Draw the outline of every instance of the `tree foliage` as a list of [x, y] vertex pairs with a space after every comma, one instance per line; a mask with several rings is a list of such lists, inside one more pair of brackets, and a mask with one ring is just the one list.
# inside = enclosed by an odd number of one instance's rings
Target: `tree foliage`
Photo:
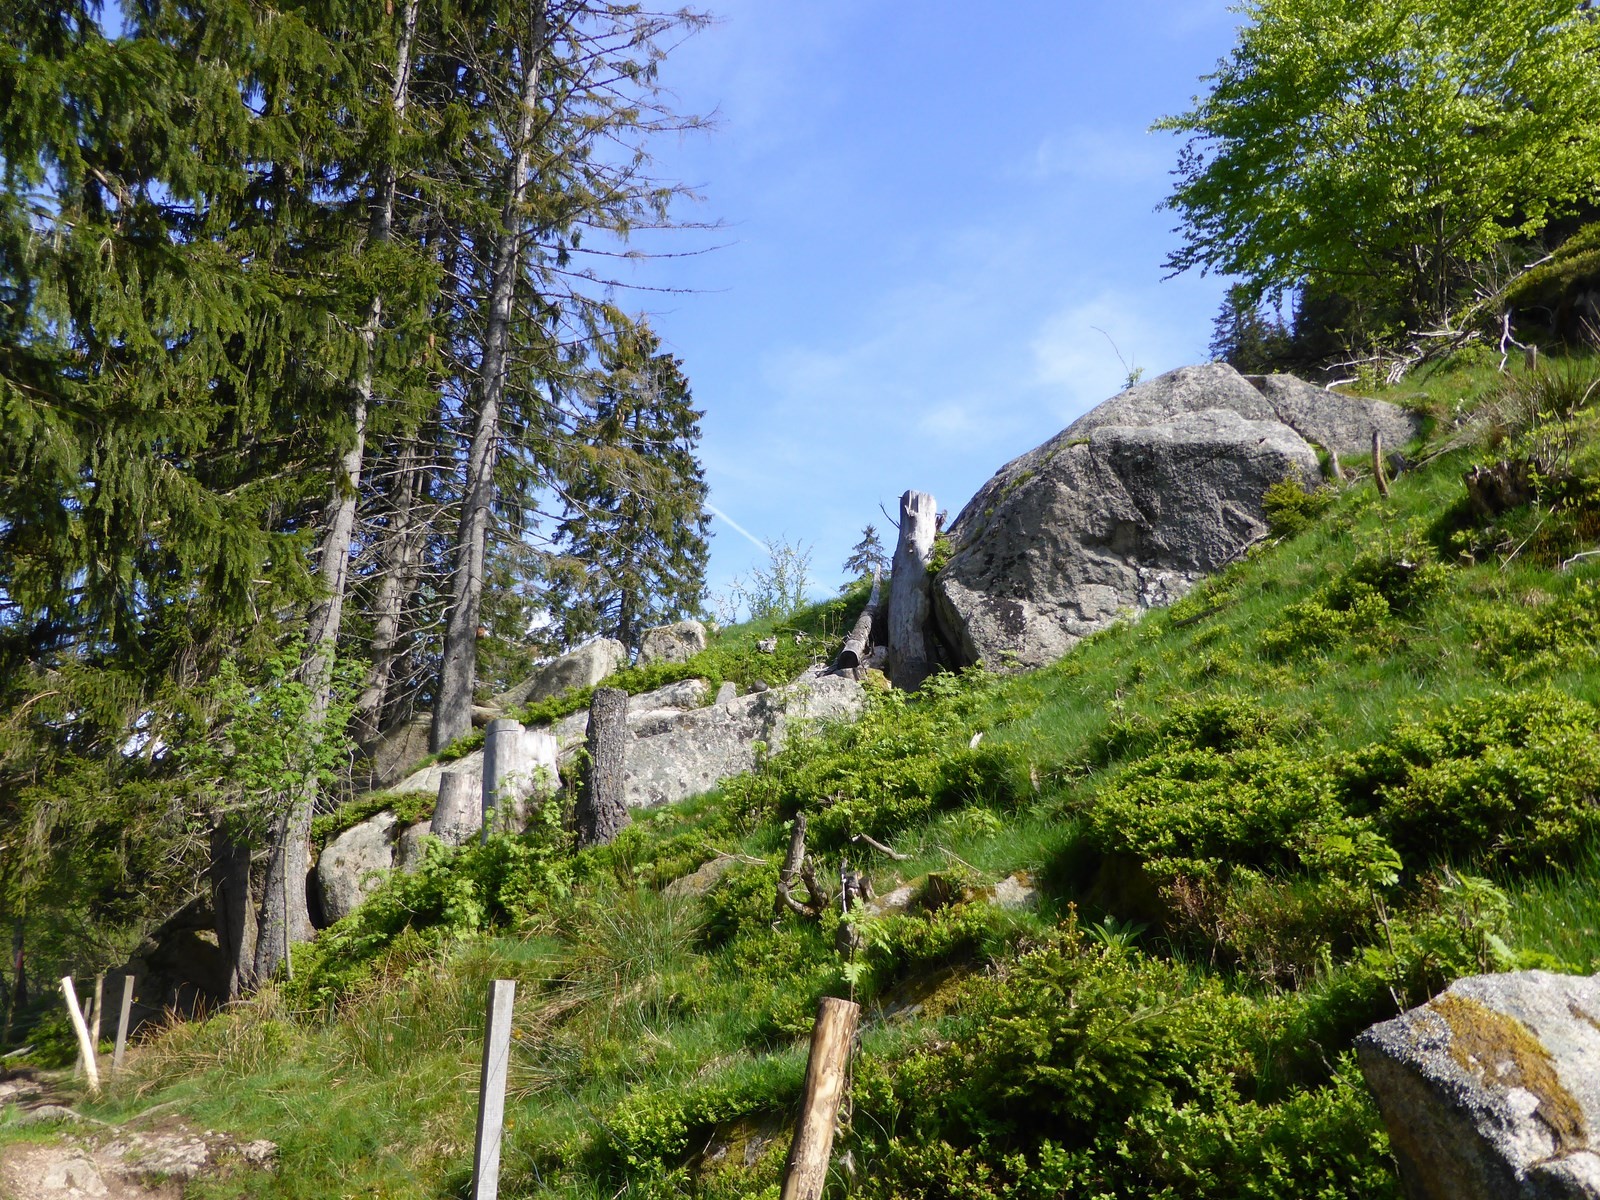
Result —
[[1600, 188], [1600, 75], [1593, 69], [1600, 46], [1600, 26], [1578, 0], [1513, 0], [1489, 6], [1463, 0], [1254, 0], [1231, 53], [1207, 79], [1209, 90], [1190, 111], [1165, 118], [1156, 127], [1188, 135], [1167, 207], [1180, 214], [1184, 243], [1166, 262], [1175, 271], [1199, 268], [1242, 277], [1251, 301], [1310, 284], [1358, 297], [1405, 327], [1446, 320], [1471, 269], [1507, 238], [1531, 235]]

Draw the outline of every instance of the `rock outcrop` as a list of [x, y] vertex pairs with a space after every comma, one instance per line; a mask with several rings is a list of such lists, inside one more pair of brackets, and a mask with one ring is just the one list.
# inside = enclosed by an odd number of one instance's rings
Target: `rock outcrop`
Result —
[[699, 621], [687, 620], [645, 630], [641, 636], [638, 660], [641, 666], [659, 662], [684, 663], [707, 648], [707, 632], [705, 626]]
[[[557, 744], [547, 731], [541, 729], [525, 730], [521, 736], [522, 744], [518, 753], [519, 773], [525, 786], [520, 797], [524, 799], [539, 787], [554, 787], [558, 781]], [[474, 788], [481, 787], [485, 753], [482, 747], [456, 760], [434, 763], [415, 772], [393, 786], [390, 790], [403, 793], [422, 792], [437, 796], [441, 777], [448, 772], [464, 775], [474, 780]]]
[[316, 864], [316, 878], [320, 893], [322, 914], [326, 923], [332, 924], [352, 912], [381, 882], [394, 865], [397, 817], [391, 812], [383, 811], [344, 831], [325, 847]]
[[1178, 369], [1124, 391], [1081, 417], [1055, 438], [1004, 466], [965, 507], [949, 531], [955, 550], [935, 581], [935, 628], [953, 665], [983, 664], [995, 669], [1037, 667], [1056, 660], [1079, 640], [1124, 616], [1171, 603], [1266, 532], [1261, 503], [1266, 488], [1289, 477], [1313, 487], [1321, 480], [1317, 456], [1307, 437], [1344, 451], [1358, 434], [1368, 442], [1375, 423], [1402, 445], [1398, 431], [1415, 429], [1407, 416], [1392, 406], [1354, 400], [1283, 377], [1267, 377], [1258, 388], [1224, 363]]
[[824, 674], [814, 667], [789, 685], [674, 714], [660, 712], [630, 717], [626, 796], [629, 807], [656, 807], [708, 790], [726, 778], [753, 770], [761, 754], [780, 750], [796, 721], [854, 720], [865, 703], [861, 685], [852, 679]]
[[1461, 979], [1428, 1003], [1367, 1031], [1356, 1042], [1359, 1065], [1381, 1109], [1407, 1192], [1417, 1200], [1543, 1200], [1600, 1196], [1600, 978], [1529, 971]]
[[502, 713], [521, 705], [535, 703], [560, 694], [564, 691], [596, 685], [627, 663], [627, 652], [622, 643], [613, 639], [596, 639], [544, 665], [534, 674], [516, 686], [494, 697], [491, 708]]

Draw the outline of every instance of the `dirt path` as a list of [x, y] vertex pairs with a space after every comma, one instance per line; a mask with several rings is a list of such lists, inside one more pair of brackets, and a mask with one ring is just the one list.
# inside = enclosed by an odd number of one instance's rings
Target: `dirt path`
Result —
[[226, 1134], [191, 1129], [173, 1115], [152, 1108], [120, 1125], [109, 1125], [81, 1116], [60, 1102], [46, 1080], [29, 1072], [0, 1073], [0, 1111], [11, 1125], [40, 1125], [40, 1140], [0, 1146], [0, 1200], [72, 1200], [81, 1196], [108, 1200], [181, 1200], [186, 1181], [271, 1165], [277, 1149], [268, 1141], [241, 1143]]

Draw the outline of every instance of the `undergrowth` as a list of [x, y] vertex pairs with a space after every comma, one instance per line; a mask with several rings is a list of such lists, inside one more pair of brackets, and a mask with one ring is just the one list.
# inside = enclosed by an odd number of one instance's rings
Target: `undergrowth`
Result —
[[[296, 957], [294, 979], [206, 1022], [175, 1026], [145, 1048], [137, 1080], [108, 1107], [179, 1099], [198, 1120], [281, 1142], [278, 1175], [216, 1186], [211, 1194], [445, 1196], [464, 1189], [485, 989], [494, 976], [519, 982], [503, 1183], [508, 1195], [774, 1197], [818, 998], [851, 994], [865, 1007], [862, 1038], [828, 1194], [876, 1197], [1398, 1197], [1385, 1133], [1349, 1053], [1353, 1036], [1466, 974], [1525, 967], [1588, 972], [1600, 965], [1600, 665], [1596, 629], [1600, 558], [1580, 558], [1591, 490], [1590, 392], [1555, 410], [1505, 404], [1492, 373], [1476, 369], [1421, 381], [1434, 438], [1383, 499], [1367, 479], [1316, 493], [1275, 489], [1272, 538], [1170, 609], [1091, 637], [1055, 666], [1024, 676], [938, 676], [916, 696], [874, 692], [859, 724], [818, 730], [713, 793], [639, 818], [614, 845], [573, 856], [553, 815], [528, 836], [429, 857]], [[847, 862], [904, 902], [878, 915], [773, 916], [778, 866], [800, 812], [825, 882]], [[1562, 490], [1533, 493], [1524, 510], [1475, 515], [1463, 507], [1463, 474], [1568, 438]], [[788, 665], [830, 653], [853, 599], [798, 641], [784, 630], [732, 631], [685, 674], [744, 681], [772, 661], [754, 642], [777, 635]], [[714, 860], [722, 873], [703, 895], [669, 895], [665, 886]], [[1513, 553], [1505, 531], [1540, 524], [1566, 532]], [[1002, 884], [1032, 893], [1016, 908], [994, 903]], [[624, 680], [658, 687], [677, 668]]]

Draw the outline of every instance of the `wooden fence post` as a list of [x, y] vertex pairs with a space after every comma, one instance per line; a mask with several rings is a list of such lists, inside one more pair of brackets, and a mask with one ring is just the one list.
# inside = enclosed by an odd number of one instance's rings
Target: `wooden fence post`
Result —
[[800, 1112], [785, 1172], [780, 1200], [820, 1200], [826, 1179], [839, 1107], [843, 1096], [851, 1050], [860, 1010], [855, 1002], [829, 997], [822, 998], [813, 1032]]
[[[103, 988], [104, 974], [96, 974], [94, 989], [86, 1019], [92, 1050], [97, 1059], [102, 1021]], [[81, 1050], [74, 1067], [74, 1078], [83, 1073], [84, 1061]]]
[[112, 1075], [118, 1074], [122, 1069], [129, 1030], [129, 1025], [134, 986], [134, 976], [130, 973], [124, 975], [117, 1034], [112, 1065]]
[[70, 1017], [78, 1040], [86, 1071], [91, 1095], [97, 1095], [100, 1089], [99, 1074], [95, 1055], [89, 1041], [89, 1034], [75, 991], [71, 977], [66, 975], [59, 980], [68, 1008]]
[[488, 1001], [471, 1193], [472, 1200], [495, 1200], [497, 1195], [505, 1095], [509, 1063], [509, 1050], [516, 982], [509, 980], [493, 980], [491, 984]]

